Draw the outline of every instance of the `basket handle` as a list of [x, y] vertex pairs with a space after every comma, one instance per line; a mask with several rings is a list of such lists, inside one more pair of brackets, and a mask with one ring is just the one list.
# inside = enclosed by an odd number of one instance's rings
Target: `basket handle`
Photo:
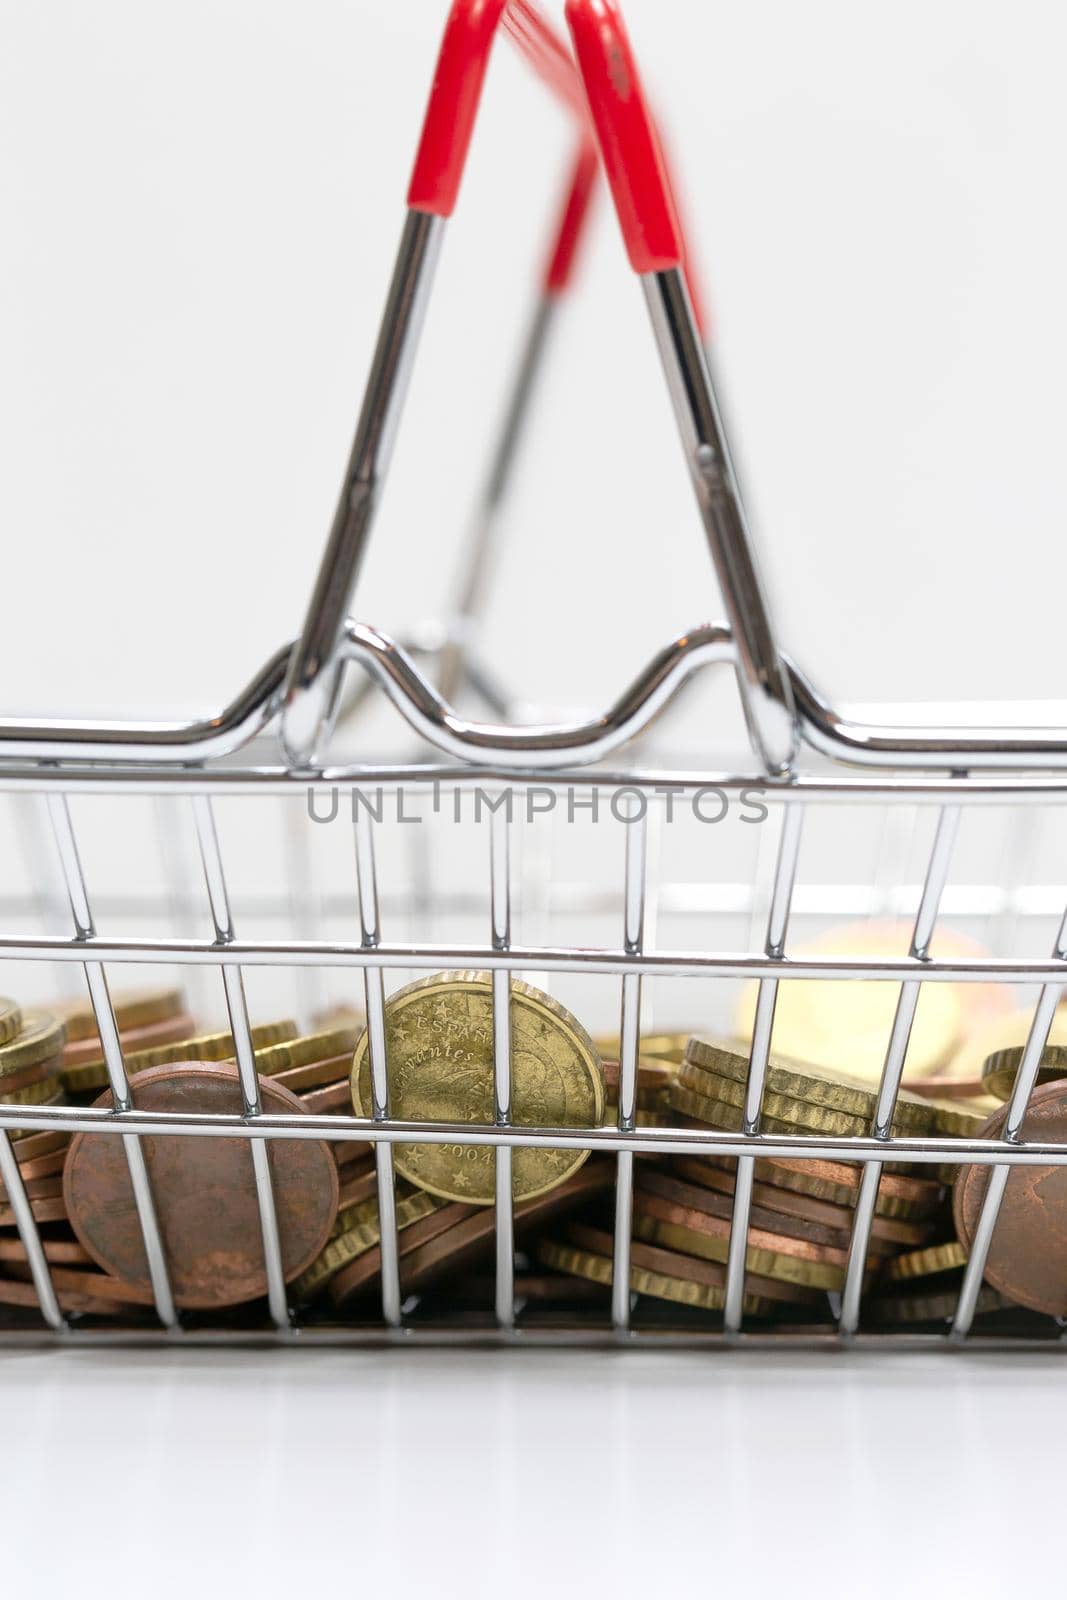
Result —
[[[332, 525], [299, 638], [292, 653], [282, 700], [281, 737], [288, 759], [297, 768], [313, 764], [337, 714], [343, 669], [338, 651], [355, 584], [366, 549], [417, 342], [444, 223], [455, 207], [493, 42], [502, 21], [527, 60], [577, 118], [580, 145], [589, 141], [584, 95], [568, 49], [530, 0], [454, 0], [446, 23], [408, 191], [408, 210], [351, 453]], [[577, 166], [548, 269], [557, 292], [569, 282], [593, 187], [587, 163]]]
[[566, 15], [627, 253], [645, 291], [710, 550], [738, 651], [739, 685], [753, 748], [769, 772], [787, 771], [795, 754], [797, 733], [790, 681], [783, 663], [755, 559], [753, 545], [685, 279], [686, 248], [660, 141], [646, 100], [627, 32], [615, 0], [567, 0]]

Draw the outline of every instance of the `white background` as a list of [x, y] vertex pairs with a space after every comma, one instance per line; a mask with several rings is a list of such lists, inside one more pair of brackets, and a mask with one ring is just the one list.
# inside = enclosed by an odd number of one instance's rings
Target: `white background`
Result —
[[[409, 170], [444, 7], [441, 0], [286, 3], [5, 3], [0, 68], [0, 195], [5, 225], [0, 327], [0, 491], [8, 599], [0, 641], [1, 702], [11, 710], [157, 715], [219, 705], [300, 622], [342, 471], [399, 230]], [[664, 118], [717, 320], [718, 360], [786, 645], [837, 700], [1056, 695], [1063, 574], [1062, 372], [1065, 368], [1062, 26], [1051, 6], [902, 2], [888, 16], [857, 5], [630, 0], [631, 33]], [[641, 300], [602, 195], [597, 230], [526, 457], [486, 647], [523, 698], [600, 705], [668, 638], [720, 610]], [[569, 139], [561, 113], [505, 46], [496, 52], [465, 188], [446, 242], [427, 331], [357, 612], [391, 631], [438, 609], [529, 298]]]
[[[6, 532], [0, 702], [8, 712], [165, 716], [218, 707], [299, 624], [343, 465], [401, 221], [404, 191], [443, 10], [442, 0], [31, 5], [0, 4], [0, 520]], [[669, 1592], [716, 1583], [784, 1596], [846, 1583], [864, 1593], [983, 1594], [1050, 1576], [1064, 1383], [1053, 1363], [595, 1357], [52, 1358], [0, 1356], [5, 1414], [4, 1560], [26, 1594], [284, 1590], [321, 1575], [400, 1593]], [[764, 3], [629, 0], [632, 35], [668, 129], [717, 320], [718, 358], [785, 644], [835, 699], [1060, 696], [1066, 244], [1062, 202], [1065, 25], [1049, 5]], [[673, 634], [720, 611], [641, 303], [602, 195], [598, 230], [529, 442], [485, 646], [516, 692], [532, 700], [600, 706]], [[568, 139], [557, 112], [504, 48], [498, 49], [357, 611], [390, 631], [438, 610], [524, 315]]]

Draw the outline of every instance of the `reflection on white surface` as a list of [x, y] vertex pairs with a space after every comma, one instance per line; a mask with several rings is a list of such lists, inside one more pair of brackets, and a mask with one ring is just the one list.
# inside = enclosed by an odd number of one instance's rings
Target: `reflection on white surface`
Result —
[[804, 1596], [849, 1587], [855, 1595], [986, 1596], [1051, 1576], [1059, 1548], [1061, 1463], [1067, 1396], [1058, 1357], [715, 1356], [692, 1354], [337, 1352], [286, 1353], [5, 1353], [0, 1356], [0, 1401], [6, 1429], [3, 1507], [5, 1592], [38, 1595], [312, 1594], [319, 1583], [400, 1595], [671, 1595], [736, 1583], [735, 1593]]

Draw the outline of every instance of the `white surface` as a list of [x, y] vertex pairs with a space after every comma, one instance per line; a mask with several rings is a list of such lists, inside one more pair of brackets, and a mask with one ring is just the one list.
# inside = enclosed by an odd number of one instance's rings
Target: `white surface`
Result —
[[30, 1597], [244, 1595], [250, 1600], [335, 1594], [447, 1597], [765, 1595], [787, 1600], [838, 1593], [889, 1600], [1053, 1592], [1062, 1568], [1062, 1446], [1067, 1414], [1061, 1359], [900, 1357], [896, 1359], [616, 1354], [315, 1353], [305, 1355], [0, 1355], [0, 1395], [7, 1443], [3, 1498], [5, 1590]]

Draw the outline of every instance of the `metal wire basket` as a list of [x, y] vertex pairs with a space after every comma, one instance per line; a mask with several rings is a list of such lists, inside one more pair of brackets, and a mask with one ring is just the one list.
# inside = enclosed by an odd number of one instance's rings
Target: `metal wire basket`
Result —
[[[687, 279], [687, 257], [660, 145], [618, 11], [605, 0], [569, 0], [574, 57], [526, 0], [456, 0], [448, 21], [409, 192], [409, 208], [348, 471], [303, 630], [217, 717], [187, 725], [4, 722], [0, 727], [0, 788], [47, 821], [62, 877], [69, 932], [2, 935], [0, 958], [84, 971], [103, 1048], [114, 1109], [0, 1106], [0, 1169], [46, 1327], [0, 1323], [5, 1339], [140, 1340], [599, 1342], [871, 1341], [988, 1347], [989, 1337], [969, 1337], [997, 1213], [1013, 1166], [1067, 1164], [1067, 1147], [1021, 1141], [1020, 1130], [1067, 972], [1067, 921], [1061, 889], [1033, 870], [1067, 793], [1067, 732], [1055, 729], [876, 726], [843, 720], [776, 646]], [[511, 699], [478, 657], [475, 632], [499, 510], [558, 297], [566, 286], [600, 162], [648, 305], [728, 619], [671, 642], [611, 708], [582, 722], [514, 727]], [[492, 40], [500, 22], [577, 119], [576, 154], [539, 298], [447, 625], [402, 647], [349, 615], [352, 600], [445, 220], [454, 208]], [[10, 1130], [99, 1132], [124, 1141], [152, 1283], [158, 1329], [82, 1326], [64, 1316], [10, 1140]], [[267, 1318], [255, 1323], [178, 1317], [141, 1137], [193, 1135], [247, 1138], [255, 1176], [269, 1291]], [[288, 1305], [268, 1151], [270, 1140], [371, 1141], [375, 1150], [381, 1226], [381, 1316], [365, 1323], [300, 1323]], [[877, 980], [898, 986], [873, 1123], [865, 1138], [761, 1133], [761, 1109], [778, 985], [781, 980]], [[1038, 994], [1001, 1140], [894, 1137], [890, 1131], [913, 1019], [924, 985], [990, 983]], [[951, 1161], [993, 1168], [955, 1313], [942, 1334], [862, 1334], [863, 1269], [883, 1165], [900, 1160], [935, 1169]], [[845, 1284], [827, 1325], [791, 1332], [749, 1332], [743, 1318], [745, 1247], [756, 1157], [862, 1163]], [[495, 1151], [495, 1320], [411, 1318], [401, 1298], [393, 1153], [396, 1141], [477, 1144]], [[616, 1162], [611, 1314], [539, 1325], [516, 1314], [512, 1151], [533, 1145], [611, 1152]], [[636, 1126], [637, 1064], [650, 983], [756, 979], [758, 994], [741, 1133]], [[383, 1018], [387, 990], [400, 974], [462, 968], [492, 972], [496, 1117], [491, 1125], [400, 1122], [390, 1115]], [[737, 1160], [724, 1312], [701, 1323], [662, 1315], [635, 1325], [629, 1281], [635, 1156], [710, 1153]], [[221, 978], [240, 1074], [243, 1115], [150, 1113], [137, 1109], [116, 1025], [107, 976], [134, 963]], [[372, 1065], [373, 1118], [265, 1115], [251, 1038], [246, 980], [293, 969], [308, 1007], [325, 972], [362, 976]], [[621, 1038], [618, 1123], [581, 1129], [512, 1126], [509, 979], [521, 972], [614, 994]], [[72, 815], [89, 795], [120, 811], [146, 796], [192, 819], [211, 930], [195, 937], [182, 930], [199, 897], [186, 861], [172, 860], [170, 899], [104, 892], [97, 907], [108, 920], [147, 921], [148, 933], [98, 932]], [[664, 817], [712, 789], [730, 804], [755, 791], [768, 816], [749, 881], [668, 879], [657, 863]], [[752, 755], [731, 771], [663, 765], [646, 753], [645, 732], [696, 675], [713, 664], [734, 669]], [[230, 798], [244, 806], [280, 797], [289, 820], [289, 886], [250, 915], [275, 931], [251, 935], [236, 925], [215, 809]], [[364, 802], [369, 792], [441, 813], [443, 798], [480, 793], [487, 803], [488, 892], [457, 896], [427, 853], [425, 837]], [[606, 794], [604, 823], [621, 843], [614, 885], [569, 880], [526, 826], [534, 792], [586, 805]], [[897, 959], [791, 959], [786, 948], [791, 913], [829, 917], [845, 908], [909, 913], [912, 937]], [[797, 883], [802, 831], [847, 804], [878, 818], [876, 865], [835, 882]], [[356, 724], [373, 696], [384, 697], [419, 741], [417, 757], [406, 762], [329, 764], [324, 755], [338, 726]], [[940, 917], [979, 922], [994, 947], [1056, 915], [1049, 956], [939, 960], [930, 953]], [[322, 889], [309, 871], [307, 805], [350, 815], [355, 848], [355, 883]], [[994, 818], [987, 847], [1005, 851], [1005, 883], [949, 881], [963, 817]], [[920, 882], [908, 883], [892, 844], [922, 819]], [[675, 949], [660, 936], [675, 914], [695, 927], [694, 943]], [[476, 931], [445, 941], [430, 936], [453, 911]], [[484, 705], [493, 721], [469, 721], [452, 707], [465, 696]], [[383, 874], [391, 833], [403, 835], [409, 855]], [[754, 950], [736, 940], [740, 918], [759, 930]], [[49, 864], [34, 854], [36, 891], [46, 896]], [[389, 936], [394, 911], [410, 935]]]

